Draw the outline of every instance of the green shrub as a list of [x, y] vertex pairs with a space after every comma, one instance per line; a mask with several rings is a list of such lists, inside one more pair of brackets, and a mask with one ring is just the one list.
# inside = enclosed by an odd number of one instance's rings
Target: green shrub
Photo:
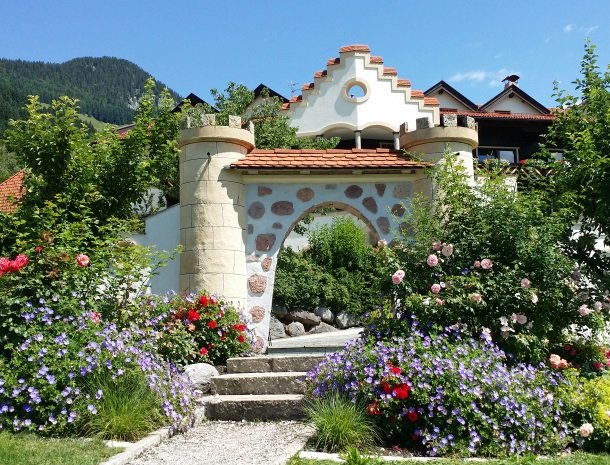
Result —
[[374, 422], [366, 413], [366, 406], [361, 403], [354, 403], [350, 399], [333, 393], [325, 397], [310, 400], [305, 407], [305, 411], [309, 420], [315, 426], [315, 432], [310, 441], [316, 449], [329, 452], [344, 452], [351, 448], [362, 449], [366, 450], [374, 445], [379, 436]]
[[129, 441], [136, 441], [164, 424], [164, 417], [157, 398], [148, 385], [143, 373], [132, 369], [118, 377], [113, 377], [109, 371], [100, 371], [88, 381], [85, 389], [93, 398], [98, 390], [102, 391], [103, 395], [97, 404], [95, 415], [85, 409], [86, 414], [79, 422], [79, 428], [86, 436]]
[[[421, 320], [445, 327], [457, 324], [465, 324], [474, 335], [487, 328], [496, 342], [520, 361], [546, 361], [551, 347], [563, 344], [571, 332], [578, 332], [585, 327], [593, 334], [602, 328], [608, 314], [603, 308], [610, 306], [599, 289], [591, 287], [587, 277], [578, 273], [578, 264], [567, 256], [558, 245], [564, 230], [570, 226], [559, 215], [548, 215], [536, 194], [518, 194], [500, 178], [491, 177], [474, 188], [470, 186], [455, 156], [446, 154], [444, 164], [433, 172], [440, 194], [435, 201], [435, 208], [431, 209], [429, 200], [417, 199], [411, 207], [408, 219], [412, 226], [414, 236], [402, 236], [400, 245], [393, 249], [394, 256], [388, 258], [389, 268], [386, 272], [385, 287], [396, 304], [396, 314], [414, 314]], [[391, 334], [401, 334], [402, 328], [391, 329], [384, 313], [372, 314], [372, 322], [389, 328]], [[395, 275], [400, 269], [403, 276]], [[390, 320], [400, 322], [400, 317]]]

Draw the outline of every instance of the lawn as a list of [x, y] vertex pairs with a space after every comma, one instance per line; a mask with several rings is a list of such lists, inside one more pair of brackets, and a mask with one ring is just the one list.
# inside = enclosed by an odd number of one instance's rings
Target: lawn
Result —
[[111, 448], [106, 446], [103, 441], [90, 439], [53, 439], [41, 438], [30, 435], [15, 435], [7, 433], [0, 433], [0, 464], [21, 465], [96, 465], [123, 450], [119, 448]]
[[[366, 461], [358, 462], [347, 462], [356, 465], [395, 465], [399, 463], [411, 464], [426, 463], [431, 463], [435, 465], [463, 465], [475, 463], [483, 463], [491, 465], [523, 465], [527, 464], [554, 465], [610, 465], [610, 455], [599, 455], [579, 453], [556, 458], [541, 458], [531, 457], [513, 458], [501, 460], [491, 460], [482, 462], [470, 460], [456, 459], [441, 459], [430, 462], [416, 459], [401, 462], [393, 461], [385, 461], [370, 459]], [[287, 465], [335, 465], [339, 462], [327, 461], [322, 461], [301, 459], [297, 457], [293, 457]]]

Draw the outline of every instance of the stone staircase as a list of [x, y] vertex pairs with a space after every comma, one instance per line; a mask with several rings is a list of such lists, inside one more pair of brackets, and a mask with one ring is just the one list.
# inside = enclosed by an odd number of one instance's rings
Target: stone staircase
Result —
[[207, 420], [260, 421], [295, 420], [304, 418], [302, 407], [304, 385], [298, 381], [323, 358], [325, 354], [339, 351], [347, 341], [359, 337], [360, 327], [324, 334], [309, 335], [273, 341], [265, 356], [234, 358], [227, 360], [227, 372], [213, 378], [214, 394], [204, 397], [204, 415]]

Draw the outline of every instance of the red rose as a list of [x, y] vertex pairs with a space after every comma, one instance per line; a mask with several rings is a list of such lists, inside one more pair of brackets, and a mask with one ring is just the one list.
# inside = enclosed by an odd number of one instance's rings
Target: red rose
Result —
[[76, 261], [78, 266], [81, 267], [86, 267], [89, 265], [90, 261], [89, 257], [87, 255], [83, 254], [80, 254], [76, 256]]
[[35, 252], [38, 253], [40, 253], [42, 251], [42, 247], [40, 246], [36, 246], [35, 248]]
[[201, 347], [199, 351], [202, 356], [206, 356], [208, 352], [208, 351], [205, 347]]
[[603, 368], [604, 364], [601, 362], [595, 361], [597, 362], [593, 362], [592, 365], [595, 371], [599, 371]]
[[199, 297], [199, 302], [203, 307], [207, 307], [209, 302], [207, 296], [203, 295]]
[[195, 310], [194, 309], [190, 309], [188, 312], [188, 317], [187, 315], [188, 320], [193, 321], [199, 321], [200, 319], [200, 314]]
[[245, 342], [245, 336], [243, 334], [239, 334], [237, 338], [238, 342], [243, 343]]
[[216, 321], [214, 320], [212, 320], [207, 323], [208, 328], [213, 329], [217, 328], [218, 325]]
[[391, 371], [392, 373], [397, 375], [401, 373], [401, 371], [400, 367], [392, 366], [391, 367]]
[[411, 422], [415, 422], [418, 420], [418, 416], [417, 412], [413, 411], [409, 411], [406, 416], [407, 420]]
[[236, 324], [231, 326], [232, 329], [238, 331], [244, 331], [246, 330], [246, 326], [243, 324]]
[[406, 399], [409, 395], [410, 389], [406, 384], [401, 384], [401, 385], [394, 388], [392, 392], [392, 396], [397, 399], [402, 400]]
[[381, 387], [385, 393], [389, 393], [392, 391], [392, 387], [385, 381], [382, 381], [380, 384]]
[[8, 271], [8, 267], [10, 262], [10, 260], [4, 257], [3, 257], [1, 258], [0, 259], [0, 272], [3, 272]]

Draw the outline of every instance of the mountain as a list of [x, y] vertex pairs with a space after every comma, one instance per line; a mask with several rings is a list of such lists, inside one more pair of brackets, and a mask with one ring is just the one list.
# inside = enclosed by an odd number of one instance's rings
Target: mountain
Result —
[[[81, 57], [61, 63], [50, 63], [19, 60], [0, 59], [0, 133], [4, 131], [10, 118], [19, 118], [29, 95], [39, 95], [41, 102], [48, 103], [54, 98], [64, 95], [80, 100], [80, 112], [103, 122], [120, 125], [132, 122], [137, 101], [143, 91], [145, 81], [150, 75], [141, 68], [128, 60], [111, 57]], [[180, 96], [174, 91], [169, 89], [176, 101], [180, 101]], [[166, 86], [157, 81], [157, 93]]]

